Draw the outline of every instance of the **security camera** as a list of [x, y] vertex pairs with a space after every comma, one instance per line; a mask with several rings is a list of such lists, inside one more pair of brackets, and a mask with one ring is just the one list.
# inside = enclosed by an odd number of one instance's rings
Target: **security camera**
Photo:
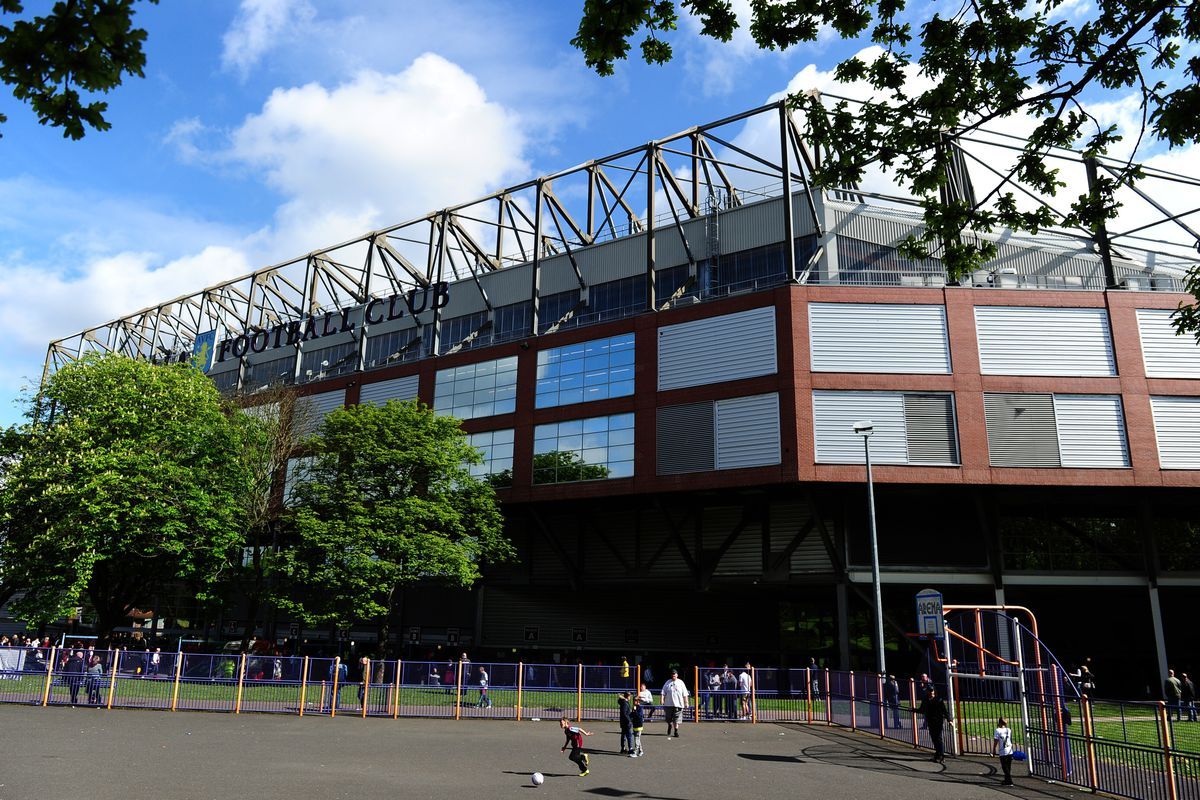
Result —
[[867, 436], [871, 435], [873, 432], [873, 424], [871, 420], [861, 420], [853, 423], [853, 429], [856, 434]]

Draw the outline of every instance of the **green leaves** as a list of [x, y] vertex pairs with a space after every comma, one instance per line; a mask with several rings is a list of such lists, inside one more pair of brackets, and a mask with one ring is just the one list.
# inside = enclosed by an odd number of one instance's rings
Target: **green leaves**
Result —
[[387, 618], [399, 588], [427, 580], [468, 588], [479, 578], [482, 563], [508, 559], [513, 551], [502, 533], [502, 519], [490, 484], [471, 477], [468, 466], [481, 460], [453, 418], [435, 416], [431, 410], [415, 402], [391, 402], [381, 407], [362, 404], [328, 414], [317, 437], [308, 442], [316, 459], [293, 492], [298, 501], [290, 516], [294, 538], [275, 558], [271, 569], [288, 583], [276, 601], [312, 623]]
[[240, 502], [248, 477], [240, 456], [245, 443], [244, 430], [224, 407], [212, 383], [201, 372], [185, 365], [159, 366], [121, 356], [90, 354], [56, 372], [44, 386], [28, 425], [7, 437], [14, 456], [4, 464], [0, 493], [0, 558], [8, 576], [19, 580], [27, 594], [16, 606], [19, 614], [32, 622], [49, 622], [87, 599], [110, 628], [131, 606], [149, 607], [156, 590], [167, 582], [188, 581], [203, 591], [218, 579], [241, 540], [243, 521]]
[[[917, 197], [925, 211], [925, 229], [905, 245], [911, 253], [937, 254], [953, 278], [988, 263], [996, 249], [971, 233], [992, 231], [997, 224], [1017, 230], [1083, 224], [1093, 229], [1115, 213], [1114, 182], [1101, 183], [1073, 202], [1073, 211], [1059, 217], [1045, 208], [1020, 212], [1006, 188], [971, 207], [944, 195], [950, 181], [947, 160], [939, 151], [946, 139], [1002, 119], [1034, 122], [1034, 130], [1009, 166], [997, 165], [1000, 177], [1032, 193], [1052, 198], [1065, 184], [1046, 161], [1053, 148], [1082, 148], [1088, 156], [1105, 155], [1119, 140], [1115, 129], [1089, 112], [1089, 104], [1109, 102], [1129, 94], [1139, 98], [1150, 133], [1172, 147], [1200, 141], [1200, 59], [1194, 56], [1177, 72], [1181, 53], [1194, 53], [1200, 42], [1200, 3], [1180, 4], [1162, 0], [1100, 0], [1084, 19], [1063, 12], [1064, 1], [983, 0], [947, 7], [935, 5], [909, 11], [902, 0], [751, 0], [751, 35], [763, 49], [781, 49], [815, 40], [820, 30], [831, 27], [845, 40], [867, 35], [884, 52], [870, 61], [852, 57], [834, 67], [838, 81], [868, 83], [874, 96], [862, 104], [825, 104], [819, 98], [793, 97], [791, 103], [805, 112], [808, 137], [827, 157], [814, 171], [814, 183], [827, 189], [856, 186], [871, 165], [890, 172]], [[648, 3], [586, 0], [576, 45], [599, 74], [612, 74], [614, 60], [626, 57], [627, 40], [644, 28], [653, 34], [662, 18], [675, 25], [675, 10]], [[682, 2], [679, 7], [702, 20], [702, 35], [725, 40], [736, 24], [726, 2]], [[660, 63], [670, 47], [653, 47], [646, 60]], [[1180, 317], [1192, 331], [1195, 314]]]
[[[47, 15], [15, 20], [11, 25], [0, 25], [0, 79], [11, 88], [15, 98], [29, 103], [41, 123], [62, 128], [64, 137], [78, 140], [84, 136], [87, 127], [106, 131], [110, 126], [105, 117], [107, 102], [85, 100], [79, 92], [106, 93], [119, 86], [126, 75], [142, 77], [146, 61], [143, 49], [147, 31], [133, 27], [134, 0], [59, 0]], [[6, 0], [0, 4], [0, 14], [13, 15], [23, 13], [22, 3]]]

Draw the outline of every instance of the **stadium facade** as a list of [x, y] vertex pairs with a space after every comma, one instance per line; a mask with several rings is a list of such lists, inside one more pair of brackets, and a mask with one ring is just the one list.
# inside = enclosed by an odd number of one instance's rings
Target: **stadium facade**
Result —
[[[1056, 652], [1092, 660], [1109, 677], [1155, 685], [1166, 664], [1198, 663], [1193, 610], [1200, 605], [1200, 551], [1195, 547], [1200, 478], [1200, 348], [1170, 327], [1196, 243], [1174, 203], [1196, 190], [1197, 181], [1152, 171], [1123, 201], [1157, 218], [1135, 217], [1128, 231], [975, 234], [999, 244], [989, 268], [951, 282], [938, 260], [911, 261], [896, 248], [921, 222], [911, 202], [866, 186], [819, 192], [808, 180], [817, 158], [788, 109], [780, 103], [694, 129], [268, 268], [55, 342], [49, 348], [47, 371], [93, 347], [159, 359], [201, 357], [209, 375], [223, 391], [249, 394], [276, 383], [295, 384], [317, 413], [347, 404], [414, 398], [461, 419], [499, 490], [520, 563], [491, 570], [475, 593], [411, 592], [396, 628], [419, 644], [460, 643], [483, 650], [539, 650], [564, 656], [662, 651], [778, 662], [814, 656], [830, 666], [869, 665], [872, 602], [863, 442], [852, 423], [870, 418], [887, 636], [903, 655], [916, 591], [933, 586], [954, 603], [1015, 603], [1033, 608]], [[982, 136], [946, 141], [957, 153], [950, 191], [971, 200], [991, 153], [1012, 148], [1008, 139]], [[1062, 152], [1053, 156], [1086, 180], [1108, 166]]]

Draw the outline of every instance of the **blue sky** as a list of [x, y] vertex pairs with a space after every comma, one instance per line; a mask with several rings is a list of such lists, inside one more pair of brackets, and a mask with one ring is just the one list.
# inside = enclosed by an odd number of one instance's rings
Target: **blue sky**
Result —
[[137, 23], [149, 30], [147, 77], [130, 81], [109, 97], [112, 130], [72, 142], [37, 124], [29, 109], [0, 92], [0, 110], [8, 115], [0, 150], [0, 424], [16, 421], [19, 387], [39, 378], [47, 342], [241, 273], [530, 178], [764, 103], [772, 94], [828, 81], [827, 71], [862, 45], [829, 39], [784, 53], [760, 51], [743, 31], [727, 46], [686, 34], [677, 37], [676, 61], [660, 68], [626, 61], [610, 79], [592, 75], [571, 45], [582, 0], [442, 0], [438, 3], [349, 0], [170, 1], [140, 10]]

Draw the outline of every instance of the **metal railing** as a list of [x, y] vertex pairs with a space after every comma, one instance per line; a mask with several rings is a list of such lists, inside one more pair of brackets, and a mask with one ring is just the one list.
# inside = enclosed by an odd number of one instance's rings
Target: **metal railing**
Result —
[[[478, 718], [517, 720], [559, 719], [616, 721], [619, 716], [618, 693], [638, 693], [643, 677], [639, 666], [450, 661], [442, 662], [305, 657], [250, 653], [150, 653], [145, 651], [0, 647], [0, 703], [62, 705], [322, 716]], [[1026, 695], [1027, 721], [1009, 683], [955, 674], [954, 727], [946, 730], [948, 748], [960, 754], [989, 755], [997, 718], [1010, 719], [1014, 742], [1028, 754], [1027, 768], [1030, 775], [1119, 796], [1157, 800], [1200, 800], [1200, 735], [1173, 719], [1167, 704], [1096, 700], [1062, 694], [1062, 676], [1051, 670], [1050, 679]], [[696, 722], [780, 722], [837, 726], [920, 748], [932, 746], [918, 709], [918, 685], [911, 679], [892, 684], [876, 673], [817, 669], [696, 667], [679, 672], [691, 695], [685, 718]], [[656, 703], [648, 721], [661, 718]]]

